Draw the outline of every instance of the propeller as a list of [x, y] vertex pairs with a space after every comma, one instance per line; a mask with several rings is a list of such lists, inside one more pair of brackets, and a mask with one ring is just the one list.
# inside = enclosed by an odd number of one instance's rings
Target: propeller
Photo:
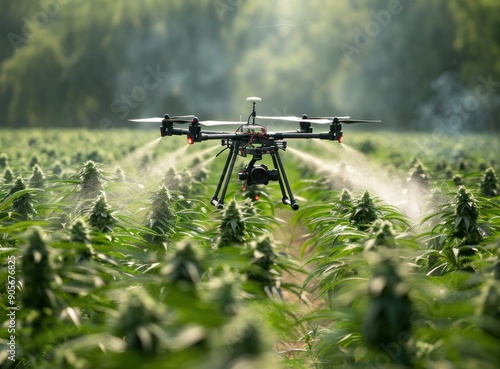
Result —
[[[278, 120], [286, 121], [299, 122], [306, 122], [320, 124], [331, 124], [334, 118], [326, 117], [317, 117], [305, 118], [294, 116], [258, 116], [256, 117], [261, 119]], [[349, 117], [347, 116], [345, 117], [336, 117], [340, 120], [341, 119], [348, 119]]]
[[262, 119], [274, 120], [278, 120], [296, 122], [305, 122], [323, 124], [331, 123], [332, 121], [325, 118], [326, 119], [305, 119], [300, 117], [292, 116], [257, 116], [257, 118]]
[[294, 116], [258, 116], [256, 117], [262, 119], [279, 120], [297, 122], [304, 122], [320, 124], [329, 124], [333, 123], [334, 119], [337, 118], [340, 123], [350, 124], [357, 123], [380, 123], [382, 120], [366, 120], [352, 119], [348, 116], [336, 117], [311, 117], [305, 118]]
[[[191, 123], [195, 117], [194, 115], [188, 115], [184, 116], [176, 116], [168, 118], [153, 117], [151, 118], [129, 119], [129, 121], [143, 123], [161, 123], [164, 121], [174, 123], [180, 123], [182, 124]], [[207, 120], [205, 121], [201, 121], [197, 122], [201, 125], [206, 126], [233, 125], [242, 125], [247, 123], [239, 121], [225, 121]]]
[[380, 123], [383, 121], [379, 120], [368, 120], [350, 119], [339, 119], [339, 122], [346, 124], [361, 123]]
[[160, 123], [164, 121], [165, 119], [167, 122], [178, 123], [191, 123], [192, 119], [196, 116], [193, 115], [175, 116], [170, 117], [170, 116], [166, 114], [164, 118], [156, 117], [149, 118], [133, 119], [129, 119], [129, 121], [137, 122], [142, 123]]
[[246, 122], [236, 121], [221, 121], [211, 120], [207, 120], [205, 121], [199, 121], [200, 126], [201, 125], [208, 126], [230, 125], [237, 125], [239, 126], [248, 124]]

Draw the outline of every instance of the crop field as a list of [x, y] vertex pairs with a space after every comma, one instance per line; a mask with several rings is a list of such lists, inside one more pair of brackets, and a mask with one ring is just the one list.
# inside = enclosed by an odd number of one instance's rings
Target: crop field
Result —
[[223, 211], [209, 205], [227, 154], [216, 156], [223, 148], [216, 142], [187, 145], [183, 138], [159, 139], [157, 130], [5, 129], [0, 130], [0, 268], [2, 324], [0, 328], [0, 364], [2, 368], [149, 368], [215, 369], [286, 368], [467, 368], [496, 369], [500, 367], [500, 227], [499, 137], [485, 134], [450, 135], [347, 131], [343, 143], [315, 140], [290, 141], [282, 157], [299, 208], [297, 212], [282, 203], [278, 182], [244, 188], [235, 173], [249, 160], [239, 156], [230, 182]]

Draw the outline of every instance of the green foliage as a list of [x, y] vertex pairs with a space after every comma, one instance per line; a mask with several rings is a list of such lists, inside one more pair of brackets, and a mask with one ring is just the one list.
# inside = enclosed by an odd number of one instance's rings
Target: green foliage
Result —
[[14, 178], [14, 174], [11, 168], [7, 166], [4, 170], [2, 177], [5, 184], [8, 184], [12, 182]]
[[84, 260], [89, 260], [95, 252], [92, 246], [90, 233], [90, 229], [84, 219], [77, 219], [71, 224], [69, 228], [70, 234], [70, 241], [75, 244], [75, 248], [77, 251], [77, 261]]
[[174, 168], [172, 167], [167, 170], [164, 182], [166, 187], [171, 191], [177, 193], [183, 197], [187, 197], [191, 189], [191, 183], [192, 183], [189, 172], [185, 171], [181, 172], [176, 172]]
[[98, 164], [91, 160], [89, 160], [82, 165], [76, 175], [79, 180], [78, 190], [84, 198], [91, 199], [96, 198], [100, 193], [103, 189], [105, 178], [103, 173]]
[[[26, 192], [20, 196], [15, 199], [12, 203], [12, 210], [14, 213], [14, 218], [18, 218], [20, 220], [27, 220], [31, 219], [35, 216], [37, 212], [35, 208], [33, 196], [30, 192]], [[15, 181], [9, 192], [6, 196], [12, 195], [27, 188], [25, 181], [19, 176]]]
[[246, 226], [243, 215], [239, 206], [234, 199], [229, 202], [222, 215], [221, 223], [219, 227], [219, 233], [220, 235], [218, 243], [218, 247], [221, 248], [231, 246], [240, 246], [244, 244], [245, 240], [245, 236]]
[[32, 188], [36, 188], [43, 189], [46, 181], [45, 175], [42, 170], [38, 164], [35, 164], [32, 168], [32, 174], [29, 179], [29, 186]]
[[104, 233], [113, 231], [113, 229], [117, 221], [114, 217], [110, 208], [107, 202], [105, 194], [102, 192], [95, 202], [91, 211], [88, 218], [91, 226], [100, 232]]
[[150, 238], [152, 242], [156, 243], [169, 238], [174, 232], [174, 226], [176, 222], [176, 215], [174, 205], [174, 200], [166, 186], [163, 184], [155, 191], [154, 191], [149, 199], [150, 210], [147, 216], [147, 226], [155, 233]]
[[[488, 214], [494, 213], [497, 211], [495, 207], [492, 208], [484, 202], [481, 208], [478, 200], [471, 191], [464, 186], [460, 186], [455, 195], [451, 203], [446, 203], [440, 207], [438, 211], [425, 218], [424, 222], [434, 218], [436, 223], [433, 228], [429, 240], [429, 245], [437, 251], [429, 260], [434, 264], [434, 270], [442, 269], [449, 270], [454, 270], [459, 269], [472, 271], [473, 267], [469, 264], [473, 256], [477, 254], [485, 254], [488, 252], [482, 247], [485, 238], [497, 227], [494, 223], [489, 223], [484, 220], [488, 218]], [[479, 213], [481, 209], [483, 214]]]
[[8, 158], [9, 158], [7, 154], [6, 153], [2, 153], [1, 155], [0, 153], [0, 169], [6, 169], [4, 168], [8, 167]]
[[23, 307], [26, 311], [28, 321], [32, 326], [36, 333], [40, 333], [38, 330], [46, 326], [50, 320], [54, 318], [54, 310], [56, 303], [54, 293], [55, 281], [53, 267], [51, 260], [51, 256], [49, 247], [43, 239], [41, 230], [35, 229], [30, 234], [28, 246], [23, 254], [22, 263], [22, 276], [23, 282], [22, 301]]
[[500, 340], [500, 284], [498, 279], [489, 279], [482, 289], [482, 293], [480, 297], [478, 307], [479, 327], [489, 334]]
[[[156, 145], [146, 165], [141, 165], [145, 152], [140, 145], [151, 141], [151, 132], [121, 130], [117, 132], [34, 130], [20, 136], [18, 131], [2, 131], [0, 142], [9, 157], [8, 165], [22, 177], [0, 185], [0, 260], [4, 266], [0, 278], [6, 287], [12, 269], [16, 280], [16, 359], [12, 364], [6, 356], [7, 339], [0, 339], [1, 367], [52, 368], [308, 368], [449, 367], [498, 368], [500, 272], [499, 253], [500, 209], [496, 197], [485, 197], [480, 190], [488, 166], [495, 168], [494, 136], [455, 137], [419, 155], [428, 168], [429, 181], [421, 217], [408, 217], [378, 185], [385, 173], [363, 172], [363, 183], [374, 181], [367, 192], [364, 188], [338, 191], [324, 184], [333, 176], [327, 172], [318, 173], [307, 160], [308, 172], [290, 156], [287, 173], [301, 207], [296, 213], [279, 203], [280, 190], [276, 183], [265, 186], [267, 195], [256, 201], [247, 200], [237, 185], [229, 185], [224, 212], [213, 209], [208, 201], [219, 176], [210, 176], [185, 198], [165, 185], [165, 177], [155, 159], [170, 156], [176, 147]], [[378, 144], [372, 157], [402, 176], [386, 188], [406, 189], [404, 179], [415, 153], [409, 151], [423, 136], [370, 134], [356, 136]], [[100, 156], [105, 162], [89, 166], [101, 175], [87, 178], [103, 190], [94, 197], [81, 196], [85, 170], [81, 159]], [[43, 189], [25, 188], [36, 170], [50, 174], [56, 159], [62, 175], [46, 174]], [[29, 193], [32, 215], [22, 220], [14, 209], [14, 202]], [[456, 188], [445, 171], [455, 172], [462, 157], [467, 163], [465, 171], [459, 172], [467, 187]], [[203, 161], [210, 172], [219, 174], [223, 161]], [[107, 177], [105, 169], [122, 167], [123, 180], [116, 181], [116, 173]], [[5, 311], [9, 303], [8, 293], [1, 293], [0, 303]], [[7, 323], [0, 327], [0, 337], [9, 337]], [[10, 190], [20, 179], [25, 189]], [[32, 157], [37, 157], [38, 165], [28, 169]], [[338, 149], [339, 161], [347, 153]], [[179, 162], [175, 174], [184, 171]]]
[[353, 204], [353, 207], [351, 211], [349, 220], [360, 230], [367, 230], [374, 221], [378, 219], [378, 210], [373, 201], [368, 191], [365, 191], [361, 198]]
[[407, 344], [411, 337], [411, 326], [410, 319], [412, 311], [411, 302], [409, 298], [409, 288], [401, 278], [396, 270], [395, 262], [389, 256], [382, 256], [377, 259], [374, 266], [373, 275], [369, 283], [370, 301], [370, 307], [364, 325], [364, 333], [368, 344], [381, 351], [391, 346], [397, 346], [397, 350], [392, 358], [396, 364], [411, 367], [411, 363], [408, 351]]
[[166, 313], [162, 307], [144, 291], [138, 288], [135, 288], [127, 292], [118, 316], [114, 324], [114, 333], [119, 337], [123, 338], [126, 344], [127, 349], [139, 352], [144, 355], [150, 354], [158, 352], [159, 347], [166, 336], [161, 326], [161, 322], [165, 321]]
[[161, 274], [166, 278], [167, 282], [175, 284], [184, 283], [194, 286], [201, 280], [201, 276], [203, 272], [203, 268], [200, 261], [200, 257], [197, 250], [190, 243], [186, 243], [177, 247], [173, 255], [169, 257], [165, 265], [161, 271]]
[[249, 255], [249, 266], [247, 276], [249, 280], [257, 282], [263, 287], [271, 290], [278, 287], [280, 279], [280, 273], [277, 269], [278, 256], [275, 251], [275, 247], [268, 235], [259, 240], [251, 242], [247, 252]]
[[479, 213], [478, 205], [472, 193], [463, 186], [458, 189], [455, 199], [455, 219], [451, 236], [457, 239], [463, 239], [463, 242], [468, 245], [476, 245], [480, 243], [482, 239], [481, 230], [478, 225]]
[[490, 168], [486, 169], [483, 176], [482, 180], [480, 184], [480, 194], [486, 197], [496, 197], [499, 193], [499, 186], [498, 179], [495, 172], [494, 168], [490, 167]]
[[[482, 70], [497, 75], [500, 71], [500, 66], [493, 60], [499, 55], [500, 51], [498, 47], [499, 38], [496, 32], [500, 24], [500, 18], [498, 15], [500, 8], [498, 2], [491, 0], [480, 0], [472, 3], [458, 0], [452, 0], [449, 5], [452, 15], [457, 25], [454, 45], [464, 58], [461, 70], [461, 76], [464, 81], [471, 85], [477, 84], [477, 71]], [[480, 19], [486, 20], [479, 27], [475, 20]]]
[[410, 171], [408, 181], [410, 185], [414, 184], [419, 187], [426, 189], [429, 187], [430, 182], [429, 175], [426, 169], [422, 163], [418, 161], [414, 164], [414, 165], [412, 169]]
[[374, 238], [370, 239], [365, 246], [365, 250], [370, 250], [376, 248], [383, 247], [392, 248], [396, 247], [397, 242], [396, 239], [396, 233], [392, 223], [388, 221], [376, 220], [372, 225], [370, 232], [374, 234]]

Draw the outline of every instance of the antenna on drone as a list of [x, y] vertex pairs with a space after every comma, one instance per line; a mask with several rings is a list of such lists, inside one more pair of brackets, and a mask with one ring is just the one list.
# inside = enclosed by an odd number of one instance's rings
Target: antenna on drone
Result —
[[250, 124], [250, 117], [252, 117], [252, 124], [255, 125], [256, 109], [255, 111], [256, 103], [261, 101], [263, 100], [259, 97], [248, 97], [247, 96], [246, 101], [252, 102], [252, 110], [247, 122], [247, 124]]

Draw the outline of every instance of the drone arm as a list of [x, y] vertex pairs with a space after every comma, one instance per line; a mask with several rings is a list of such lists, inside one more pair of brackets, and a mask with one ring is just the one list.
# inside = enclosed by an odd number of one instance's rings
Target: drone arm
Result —
[[327, 132], [321, 133], [310, 133], [294, 132], [274, 133], [272, 137], [276, 140], [291, 139], [310, 139], [314, 138], [319, 139], [329, 140], [333, 141], [337, 139], [335, 134], [331, 131]]
[[189, 134], [189, 130], [182, 129], [169, 126], [162, 126], [160, 127], [161, 137], [167, 136], [178, 135], [185, 135]]
[[342, 137], [343, 135], [341, 123], [335, 122], [330, 125], [330, 128], [328, 132], [317, 133], [307, 132], [306, 133], [307, 127], [301, 127], [301, 131], [297, 132], [286, 132], [274, 133], [272, 137], [276, 140], [291, 139], [309, 139], [313, 138], [325, 140], [336, 141], [342, 142]]
[[238, 135], [237, 135], [233, 133], [215, 132], [205, 131], [206, 132], [202, 132], [201, 138], [203, 141], [210, 140], [233, 140], [238, 138]]

